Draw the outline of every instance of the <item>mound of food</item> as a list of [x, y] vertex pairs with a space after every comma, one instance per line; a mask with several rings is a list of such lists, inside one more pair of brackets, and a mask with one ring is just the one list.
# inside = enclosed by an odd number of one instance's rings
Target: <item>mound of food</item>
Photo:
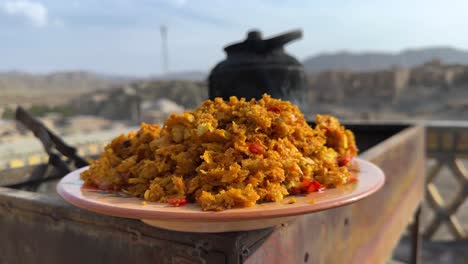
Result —
[[249, 207], [264, 201], [281, 201], [286, 195], [317, 191], [338, 186], [354, 181], [349, 170], [348, 165], [357, 152], [353, 133], [342, 126], [335, 117], [317, 114], [315, 128], [310, 127], [297, 107], [289, 102], [275, 99], [265, 94], [260, 100], [253, 99], [249, 101], [232, 97], [227, 101], [218, 98], [206, 101], [194, 110], [177, 115], [171, 115], [165, 122], [162, 128], [158, 125], [142, 124], [139, 131], [119, 136], [107, 145], [98, 160], [92, 162], [91, 167], [80, 175], [85, 185], [107, 190], [121, 191], [133, 196], [156, 202], [167, 202], [173, 205], [182, 205], [187, 202], [197, 202], [203, 210], [221, 210], [238, 207]]

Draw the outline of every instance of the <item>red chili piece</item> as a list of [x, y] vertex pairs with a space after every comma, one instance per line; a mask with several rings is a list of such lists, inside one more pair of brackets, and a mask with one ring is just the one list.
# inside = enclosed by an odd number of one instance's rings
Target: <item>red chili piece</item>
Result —
[[168, 204], [169, 204], [176, 207], [185, 205], [187, 202], [188, 201], [184, 198], [168, 198], [167, 200]]
[[348, 155], [344, 156], [342, 156], [337, 159], [338, 165], [341, 166], [346, 166], [351, 162], [352, 158], [352, 156]]
[[358, 181], [359, 180], [355, 177], [351, 177], [348, 181], [348, 183], [354, 183]]
[[326, 187], [325, 185], [319, 183], [317, 180], [313, 180], [309, 186], [308, 185], [307, 192], [311, 192], [320, 191], [324, 190]]
[[263, 146], [258, 143], [253, 143], [249, 145], [249, 151], [255, 154], [262, 154], [264, 151]]
[[101, 190], [101, 189], [95, 186], [88, 185], [84, 185], [83, 184], [82, 189], [91, 190]]
[[302, 187], [303, 191], [307, 191], [307, 190], [311, 183], [311, 181], [307, 179], [303, 179], [302, 182]]

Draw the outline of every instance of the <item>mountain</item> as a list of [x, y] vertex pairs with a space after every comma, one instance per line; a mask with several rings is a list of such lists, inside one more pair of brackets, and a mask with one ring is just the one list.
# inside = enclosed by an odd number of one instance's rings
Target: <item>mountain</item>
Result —
[[0, 107], [11, 104], [58, 104], [63, 103], [76, 96], [86, 92], [102, 89], [108, 89], [120, 84], [127, 83], [131, 80], [125, 77], [106, 75], [102, 75], [84, 71], [79, 71], [57, 72], [46, 74], [36, 74], [14, 71], [8, 72], [0, 72]]
[[205, 81], [207, 75], [203, 72], [192, 71], [190, 72], [172, 72], [162, 75], [142, 77], [139, 78], [130, 76], [108, 75], [84, 71], [64, 71], [45, 74], [35, 74], [17, 71], [10, 71], [8, 72], [0, 72], [0, 111], [4, 106], [21, 104], [24, 105], [41, 104], [54, 105], [66, 103], [73, 99], [83, 94], [96, 90], [112, 89], [124, 86], [136, 81], [145, 82], [153, 80], [157, 80], [164, 81], [168, 80], [181, 81]]
[[449, 47], [428, 47], [430, 48], [412, 49], [404, 50], [398, 53], [373, 52], [357, 53], [343, 52], [327, 54], [321, 54], [307, 58], [303, 62], [306, 72], [319, 72], [327, 70], [340, 70], [363, 71], [382, 70], [394, 66], [413, 67], [427, 62], [434, 59], [438, 59], [447, 64], [468, 64], [468, 51], [461, 50]]
[[83, 90], [87, 91], [107, 88], [114, 84], [120, 83], [125, 80], [123, 77], [115, 76], [102, 75], [84, 71], [79, 71], [57, 72], [46, 74], [33, 74], [29, 73], [12, 71], [13, 72], [0, 72], [0, 90], [41, 90], [45, 91], [50, 90]]
[[169, 80], [190, 81], [205, 81], [207, 77], [207, 73], [199, 71], [183, 71], [181, 72], [170, 72], [162, 75], [158, 75], [152, 78], [152, 79], [161, 80]]

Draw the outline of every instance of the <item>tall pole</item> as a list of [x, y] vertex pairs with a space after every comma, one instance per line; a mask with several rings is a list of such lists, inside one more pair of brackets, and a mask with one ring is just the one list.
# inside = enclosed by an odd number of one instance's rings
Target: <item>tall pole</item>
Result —
[[168, 73], [168, 64], [169, 64], [167, 39], [167, 28], [165, 25], [161, 25], [160, 29], [162, 45], [161, 47], [163, 48], [161, 49], [162, 55], [162, 68], [163, 74]]

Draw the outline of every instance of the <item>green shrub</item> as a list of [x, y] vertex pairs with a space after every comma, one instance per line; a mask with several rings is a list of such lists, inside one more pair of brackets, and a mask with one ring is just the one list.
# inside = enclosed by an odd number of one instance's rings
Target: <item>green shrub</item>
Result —
[[[74, 115], [74, 112], [71, 106], [65, 105], [54, 106], [40, 105], [34, 105], [26, 109], [32, 116], [37, 117], [42, 117], [50, 113], [57, 113], [62, 115], [65, 117], [69, 117]], [[4, 119], [14, 119], [15, 115], [15, 110], [9, 107], [6, 107], [3, 112], [2, 117]]]
[[15, 115], [15, 110], [9, 107], [6, 107], [3, 112], [2, 116], [0, 117], [3, 119], [13, 119]]

